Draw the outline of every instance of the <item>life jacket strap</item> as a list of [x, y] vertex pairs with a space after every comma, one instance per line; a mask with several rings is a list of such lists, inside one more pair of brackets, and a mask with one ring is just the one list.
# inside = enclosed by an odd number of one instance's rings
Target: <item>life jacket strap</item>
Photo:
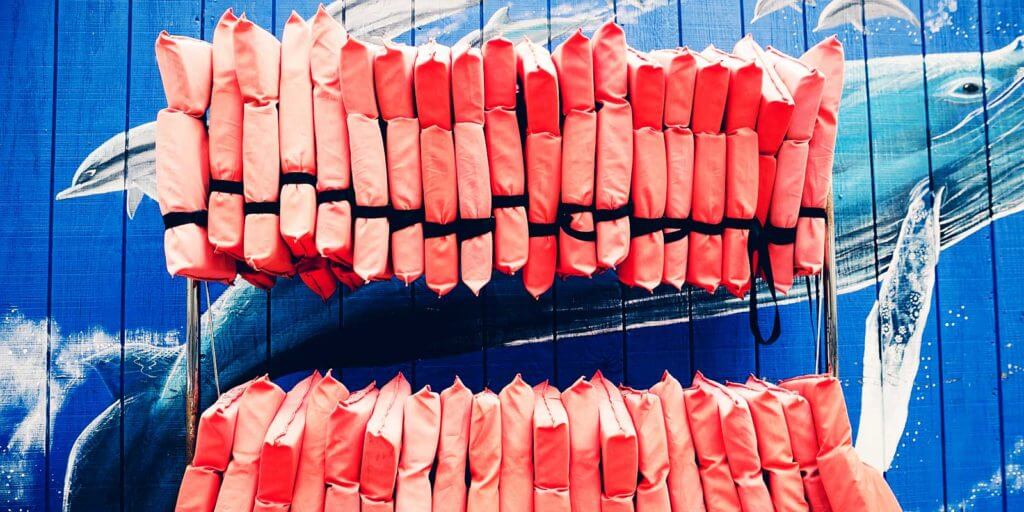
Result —
[[628, 202], [620, 207], [609, 209], [594, 208], [594, 222], [603, 222], [617, 220], [628, 216], [632, 214], [633, 208], [631, 203]]
[[244, 191], [243, 183], [239, 181], [212, 179], [211, 177], [209, 184], [210, 192], [217, 192], [238, 195], [243, 195]]
[[562, 232], [580, 241], [589, 242], [596, 242], [596, 230], [584, 231], [576, 229], [572, 226], [572, 215], [594, 211], [592, 206], [569, 203], [560, 203], [558, 213], [558, 225]]
[[336, 202], [354, 202], [354, 196], [351, 188], [347, 188], [345, 189], [335, 189], [319, 191], [317, 194], [317, 203], [320, 204]]
[[664, 225], [664, 218], [644, 218], [633, 216], [629, 216], [630, 230], [630, 237], [634, 238], [646, 235], [663, 230]]
[[520, 194], [516, 195], [492, 195], [492, 208], [501, 208], [528, 207], [528, 196], [525, 194]]
[[207, 210], [199, 210], [188, 212], [170, 212], [162, 216], [163, 222], [166, 230], [188, 224], [195, 224], [201, 227], [207, 227], [208, 215]]
[[451, 235], [457, 233], [458, 226], [456, 222], [452, 222], [444, 224], [427, 221], [423, 225], [423, 233], [425, 239], [439, 238]]
[[558, 228], [558, 223], [542, 223], [528, 222], [528, 229], [529, 237], [541, 237], [556, 236]]
[[391, 215], [392, 209], [389, 205], [379, 206], [366, 206], [355, 204], [352, 208], [352, 214], [353, 218], [377, 219], [378, 218], [387, 218]]
[[460, 242], [466, 240], [478, 237], [493, 231], [495, 227], [495, 221], [492, 216], [487, 218], [462, 218], [457, 222], [458, 226], [456, 233], [457, 238]]
[[389, 222], [390, 231], [393, 233], [424, 222], [424, 211], [421, 207], [420, 209], [404, 210], [395, 209], [390, 213]]
[[317, 177], [314, 175], [304, 172], [296, 171], [298, 172], [291, 172], [285, 173], [280, 176], [280, 185], [282, 186], [292, 184], [298, 185], [299, 184], [304, 184], [314, 186], [316, 185]]
[[245, 215], [258, 214], [268, 214], [279, 215], [280, 211], [280, 203], [276, 201], [270, 201], [268, 202], [247, 202], [244, 204], [243, 211]]
[[799, 211], [799, 217], [810, 218], [816, 218], [827, 219], [827, 214], [825, 208], [809, 207], [804, 207], [802, 206]]

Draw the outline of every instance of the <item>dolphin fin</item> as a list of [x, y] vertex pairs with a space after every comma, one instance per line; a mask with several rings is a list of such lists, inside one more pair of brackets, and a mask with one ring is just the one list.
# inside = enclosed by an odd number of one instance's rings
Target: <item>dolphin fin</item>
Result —
[[139, 188], [133, 187], [129, 187], [127, 191], [126, 205], [128, 218], [133, 219], [138, 208], [145, 194]]

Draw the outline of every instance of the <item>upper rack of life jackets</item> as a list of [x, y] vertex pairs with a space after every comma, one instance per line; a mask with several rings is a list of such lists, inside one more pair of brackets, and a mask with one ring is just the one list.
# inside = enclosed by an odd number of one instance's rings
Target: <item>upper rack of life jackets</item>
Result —
[[[686, 282], [713, 293], [720, 285], [739, 298], [750, 292], [753, 278], [764, 277], [772, 296], [789, 291], [795, 276], [820, 274], [826, 251], [826, 203], [829, 197], [844, 60], [841, 42], [830, 36], [796, 59], [745, 36], [730, 53], [710, 46], [701, 52], [680, 48], [640, 52], [629, 46], [622, 28], [609, 21], [588, 38], [580, 29], [551, 51], [526, 39], [516, 44], [499, 36], [476, 47], [373, 45], [351, 36], [322, 7], [309, 23], [293, 12], [279, 40], [249, 20], [225, 11], [210, 42], [160, 33], [155, 50], [169, 106], [158, 113], [156, 142], [158, 195], [165, 226], [165, 255], [170, 274], [229, 283], [238, 275], [262, 288], [296, 274], [322, 298], [334, 294], [338, 280], [351, 287], [394, 277], [408, 284], [424, 275], [427, 287], [443, 296], [461, 281], [477, 294], [490, 280], [493, 268], [510, 275], [521, 271], [526, 290], [536, 298], [551, 288], [555, 275], [585, 277], [614, 268], [622, 283], [651, 290], [663, 283], [680, 289]], [[756, 340], [769, 343], [779, 336], [778, 313], [767, 339], [752, 325]]]

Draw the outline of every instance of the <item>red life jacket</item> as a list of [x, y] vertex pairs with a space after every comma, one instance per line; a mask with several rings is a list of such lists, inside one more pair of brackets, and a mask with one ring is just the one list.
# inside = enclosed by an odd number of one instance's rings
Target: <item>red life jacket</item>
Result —
[[455, 50], [452, 65], [452, 82], [458, 86], [453, 88], [453, 100], [456, 171], [457, 177], [460, 225], [457, 235], [460, 247], [461, 279], [476, 296], [489, 281], [492, 273], [494, 245], [490, 174], [484, 128], [484, 74], [482, 54], [478, 48], [465, 47]]
[[533, 475], [533, 432], [532, 427], [536, 398], [533, 390], [518, 373], [515, 378], [499, 392], [502, 418], [502, 453], [500, 479], [500, 512], [513, 512], [532, 511], [534, 486]]
[[832, 173], [838, 124], [838, 114], [843, 86], [845, 65], [843, 48], [839, 39], [834, 36], [820, 42], [806, 52], [800, 59], [805, 64], [822, 72], [825, 78], [825, 83], [815, 125], [809, 142], [807, 168], [801, 203], [800, 217], [797, 223], [795, 258], [794, 264], [797, 275], [817, 275], [821, 270], [826, 248], [824, 210], [832, 185]]
[[598, 371], [591, 380], [597, 388], [599, 399], [599, 404], [603, 492], [601, 510], [605, 512], [630, 512], [634, 510], [634, 498], [637, 490], [638, 458], [637, 434], [619, 389]]
[[278, 511], [283, 512], [290, 509], [305, 427], [306, 410], [311, 392], [321, 378], [319, 372], [314, 372], [311, 376], [301, 381], [290, 390], [268, 429], [260, 455], [259, 476], [254, 511], [265, 512]]
[[353, 262], [352, 243], [352, 198], [347, 114], [342, 97], [342, 88], [340, 73], [341, 46], [348, 37], [341, 25], [321, 6], [314, 18], [312, 25], [312, 47], [310, 53], [310, 69], [313, 86], [313, 113], [317, 168], [317, 197], [316, 246], [321, 256], [350, 269]]
[[595, 187], [595, 199], [596, 245], [598, 266], [604, 269], [615, 268], [625, 259], [629, 250], [629, 206], [633, 151], [632, 138], [632, 109], [627, 100], [628, 84], [627, 45], [623, 29], [613, 22], [608, 22], [595, 31], [592, 41], [594, 69], [594, 85], [595, 101], [600, 107], [597, 112], [597, 145]]
[[500, 510], [500, 475], [502, 454], [501, 445], [501, 412], [499, 396], [486, 389], [473, 397], [469, 434], [469, 471], [471, 480], [467, 500], [467, 512], [491, 512]]
[[535, 298], [549, 290], [553, 283], [557, 258], [557, 221], [561, 179], [561, 143], [557, 73], [547, 49], [526, 40], [516, 46], [518, 65], [518, 79], [523, 93], [527, 123], [525, 141], [526, 176], [529, 205], [527, 212], [529, 224], [529, 255], [523, 273], [523, 280], [526, 290]]
[[420, 137], [421, 164], [425, 213], [424, 240], [426, 285], [441, 297], [455, 288], [459, 278], [458, 246], [456, 233], [458, 208], [458, 191], [454, 144], [452, 128], [451, 89], [451, 50], [447, 47], [432, 41], [419, 48], [414, 74], [417, 107], [421, 126]]
[[341, 49], [341, 78], [344, 102], [346, 111], [352, 169], [352, 184], [355, 197], [353, 239], [353, 271], [366, 282], [390, 278], [389, 261], [389, 242], [390, 236], [388, 214], [389, 201], [387, 167], [383, 139], [379, 126], [373, 74], [375, 49], [350, 36]]
[[619, 280], [630, 286], [639, 286], [651, 291], [661, 283], [664, 269], [664, 241], [661, 220], [665, 214], [667, 179], [667, 158], [665, 138], [663, 132], [666, 83], [665, 73], [659, 62], [631, 49], [628, 53], [628, 74], [629, 96], [633, 114], [633, 159], [631, 183], [631, 193], [633, 212], [630, 218], [630, 242], [628, 255], [618, 270]]
[[563, 118], [562, 129], [561, 198], [559, 217], [559, 258], [557, 270], [559, 275], [589, 277], [596, 271], [597, 267], [593, 213], [595, 164], [596, 158], [597, 115], [595, 111], [594, 89], [593, 54], [589, 38], [583, 35], [582, 29], [578, 29], [553, 51], [552, 57], [558, 76]]
[[339, 402], [329, 418], [327, 434], [327, 449], [325, 461], [325, 512], [342, 512], [360, 509], [360, 476], [366, 427], [373, 412], [379, 392], [373, 382], [363, 389], [352, 393], [348, 398]]
[[636, 506], [637, 512], [672, 512], [667, 483], [670, 466], [667, 433], [661, 398], [648, 390], [636, 390], [623, 388], [624, 400], [637, 432], [639, 481], [637, 488]]
[[243, 15], [235, 26], [234, 35], [235, 67], [240, 89], [245, 102], [243, 109], [243, 180], [245, 199], [245, 225], [243, 239], [243, 251], [246, 262], [253, 269], [280, 276], [291, 276], [294, 272], [291, 256], [280, 235], [280, 157], [278, 111], [280, 68], [280, 44], [274, 36], [250, 21]]
[[738, 512], [742, 510], [740, 499], [734, 483], [726, 450], [721, 418], [717, 398], [708, 385], [701, 383], [702, 375], [698, 372], [694, 378], [694, 384], [683, 391], [685, 404], [697, 459], [705, 505], [710, 512], [726, 511], [731, 512]]
[[670, 501], [673, 511], [680, 510], [703, 512], [705, 508], [699, 470], [697, 468], [693, 437], [688, 419], [683, 389], [678, 381], [666, 371], [659, 382], [649, 390], [660, 398], [665, 421], [665, 427], [667, 435], [667, 450], [670, 468], [667, 481]]
[[534, 387], [536, 399], [533, 417], [534, 484], [533, 502], [535, 512], [571, 512], [569, 488], [570, 456], [570, 443], [568, 419], [567, 413], [561, 401], [559, 390], [546, 381]]
[[416, 116], [413, 94], [413, 73], [416, 56], [416, 48], [404, 45], [387, 44], [374, 60], [374, 76], [377, 98], [381, 116], [387, 123], [386, 130], [387, 176], [393, 216], [390, 221], [391, 237], [391, 261], [395, 276], [407, 285], [419, 278], [423, 273], [423, 191], [420, 165], [419, 122]]
[[601, 445], [599, 419], [599, 390], [582, 376], [574, 384], [562, 392], [561, 399], [568, 415], [570, 442], [570, 470], [569, 474], [571, 503], [573, 512], [587, 512], [601, 509]]
[[155, 44], [157, 59], [168, 104], [157, 116], [156, 141], [158, 198], [165, 226], [164, 247], [167, 269], [170, 274], [228, 283], [235, 277], [234, 263], [225, 254], [215, 254], [207, 233], [209, 174], [208, 141], [202, 117], [210, 102], [212, 75], [212, 48], [209, 43], [185, 37], [171, 36], [165, 31], [160, 34]]
[[527, 261], [529, 252], [526, 192], [522, 147], [516, 111], [517, 97], [516, 89], [517, 59], [515, 47], [509, 40], [500, 37], [487, 41], [483, 46], [485, 121], [485, 135], [491, 180], [492, 204], [494, 210], [495, 230], [494, 267], [502, 272], [511, 275], [523, 267]]
[[405, 402], [403, 424], [403, 439], [396, 483], [395, 508], [404, 512], [431, 512], [432, 502], [432, 491], [430, 477], [436, 455], [440, 432], [441, 406], [439, 395], [431, 390], [429, 386], [425, 387], [408, 397]]
[[457, 376], [452, 385], [441, 393], [441, 430], [433, 492], [433, 502], [432, 511], [437, 512], [462, 512], [466, 510], [467, 491], [466, 478], [467, 463], [473, 395]]
[[361, 462], [359, 490], [361, 510], [367, 512], [390, 512], [394, 510], [393, 498], [397, 475], [402, 440], [405, 402], [411, 393], [410, 385], [401, 372], [380, 389], [373, 412], [366, 426], [363, 444], [363, 456]]
[[238, 21], [229, 7], [222, 16], [213, 33], [212, 79], [213, 83], [208, 116], [210, 177], [208, 236], [216, 252], [227, 254], [238, 260], [243, 260], [244, 200], [242, 192], [242, 146], [243, 100], [236, 76], [233, 36], [234, 28]]
[[685, 282], [688, 262], [691, 204], [693, 193], [694, 140], [692, 131], [689, 129], [696, 75], [696, 58], [685, 48], [655, 51], [651, 55], [660, 62], [665, 73], [665, 95], [664, 130], [667, 170], [665, 216], [663, 233], [664, 247], [664, 263], [662, 282], [680, 290]]
[[302, 446], [297, 470], [294, 490], [291, 501], [292, 507], [296, 512], [309, 511], [317, 512], [323, 510], [325, 497], [325, 461], [327, 446], [327, 430], [330, 416], [339, 402], [349, 398], [349, 390], [328, 371], [310, 392], [306, 412]]

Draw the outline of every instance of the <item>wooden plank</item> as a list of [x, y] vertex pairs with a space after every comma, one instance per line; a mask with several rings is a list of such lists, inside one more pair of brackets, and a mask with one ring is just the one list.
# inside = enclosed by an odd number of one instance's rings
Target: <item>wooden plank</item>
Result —
[[10, 355], [2, 380], [4, 389], [0, 417], [0, 442], [9, 447], [0, 454], [0, 465], [18, 474], [19, 478], [3, 491], [3, 500], [10, 508], [43, 509], [49, 488], [47, 470], [49, 435], [46, 413], [49, 407], [47, 372], [50, 341], [49, 302], [49, 260], [51, 220], [52, 122], [54, 91], [54, 11], [46, 5], [19, 1], [8, 6], [0, 16], [0, 47], [10, 49], [5, 65], [0, 67], [0, 83], [5, 84], [8, 107], [0, 118], [0, 140], [18, 142], [0, 145], [0, 158], [9, 172], [0, 173], [0, 187], [6, 192], [0, 202], [0, 207], [9, 217], [0, 227], [0, 238], [7, 243], [0, 244], [0, 282], [4, 292], [0, 307], [5, 312], [0, 324], [0, 339]]
[[[627, 385], [645, 389], [659, 380], [665, 369], [684, 382], [691, 372], [691, 341], [688, 320], [689, 305], [687, 293], [662, 284], [652, 294], [645, 290], [623, 287], [624, 367], [624, 380]], [[644, 52], [682, 45], [678, 2], [673, 1], [653, 8], [644, 8], [640, 6], [622, 6], [617, 9], [619, 22], [623, 26], [630, 46]]]
[[[506, 276], [496, 272], [491, 282], [482, 293], [485, 311], [485, 338], [489, 347], [486, 354], [487, 385], [498, 391], [511, 381], [516, 374], [521, 374], [526, 381], [533, 384], [556, 376], [554, 345], [551, 340], [555, 325], [553, 316], [555, 291], [534, 299], [524, 290], [521, 271], [514, 276]], [[509, 4], [502, 0], [481, 0], [483, 24], [498, 29], [483, 34], [485, 39], [496, 37], [500, 34], [516, 43], [524, 34], [535, 40], [542, 41], [547, 37], [548, 8], [545, 2], [534, 0]], [[524, 21], [533, 20], [526, 32], [509, 31], [510, 25]]]
[[[49, 481], [57, 483], [47, 499], [50, 510], [58, 510], [67, 503], [88, 508], [119, 508], [122, 503], [120, 415], [123, 327], [122, 321], [124, 234], [123, 227], [124, 195], [119, 191], [55, 202], [53, 208], [51, 306], [52, 331], [62, 333], [59, 342], [52, 343], [50, 432], [51, 444]], [[126, 112], [129, 11], [126, 1], [105, 1], [92, 3], [66, 3], [58, 6], [58, 34], [54, 184], [60, 191], [69, 186], [81, 162], [95, 148], [125, 129]], [[91, 454], [104, 459], [106, 470], [98, 471], [96, 465], [69, 466], [69, 459], [83, 429], [92, 422], [98, 428], [90, 433], [101, 453]], [[116, 156], [95, 172], [116, 180], [121, 179], [125, 159]], [[75, 488], [70, 496], [60, 492], [66, 473], [74, 472]], [[84, 355], [95, 355], [93, 361], [83, 364]], [[89, 453], [76, 452], [76, 457], [91, 457]], [[104, 473], [104, 478], [94, 477], [91, 472]], [[112, 144], [123, 144], [123, 135]]]
[[1021, 304], [1019, 286], [1024, 285], [1024, 261], [1021, 256], [1024, 243], [1020, 234], [1024, 226], [1024, 216], [1011, 213], [1019, 210], [1021, 200], [1014, 178], [1019, 175], [1020, 159], [1019, 136], [1013, 136], [1019, 129], [1010, 112], [1005, 112], [1005, 105], [1019, 101], [1019, 90], [1003, 101], [998, 98], [1018, 80], [1022, 52], [1019, 28], [1008, 24], [1024, 17], [1024, 4], [998, 0], [983, 0], [977, 12], [979, 17], [977, 33], [983, 57], [982, 74], [986, 88], [983, 95], [986, 107], [983, 111], [986, 122], [985, 142], [988, 146], [989, 174], [989, 215], [995, 220], [991, 235], [992, 239], [997, 312], [996, 326], [997, 390], [1000, 401], [1000, 429], [1003, 441], [999, 460], [1000, 470], [994, 474], [980, 473], [975, 475], [973, 489], [997, 477], [1004, 487], [1004, 510], [1017, 510], [1024, 506], [1024, 497], [1014, 483], [1017, 477], [1015, 469], [1020, 463], [1024, 438], [1024, 411], [1021, 406], [1024, 384], [1020, 369], [1024, 363], [1024, 349], [1016, 341], [1024, 332], [1024, 308]]

